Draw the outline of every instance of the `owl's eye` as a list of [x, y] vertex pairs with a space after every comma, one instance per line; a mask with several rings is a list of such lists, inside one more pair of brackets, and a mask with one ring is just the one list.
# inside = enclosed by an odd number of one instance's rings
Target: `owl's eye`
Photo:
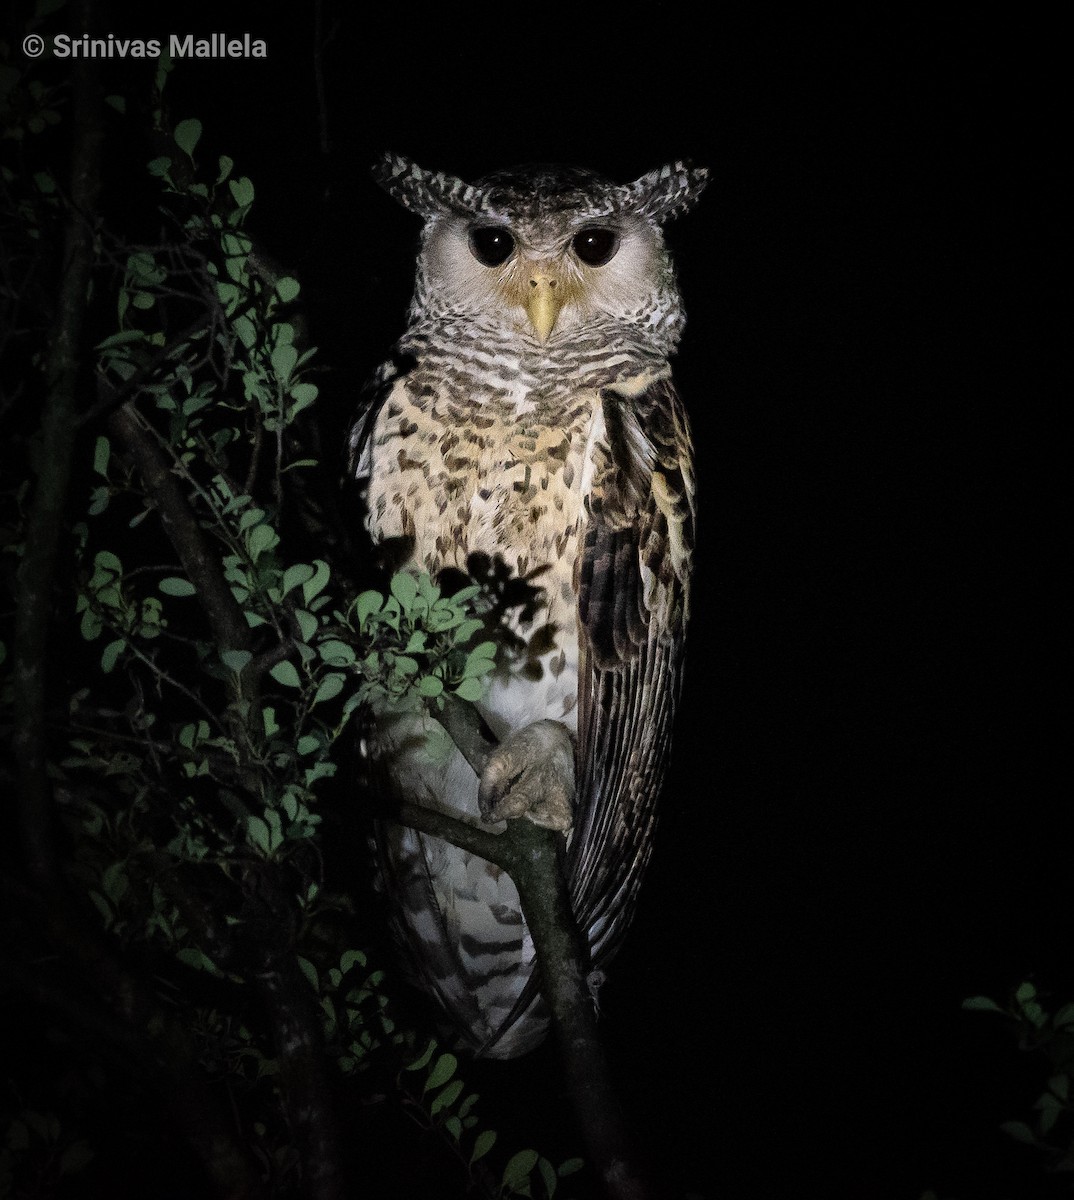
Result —
[[469, 235], [469, 247], [474, 256], [483, 266], [492, 267], [502, 264], [511, 254], [515, 245], [514, 240], [508, 230], [501, 226], [490, 225], [474, 228]]
[[584, 229], [573, 237], [571, 244], [575, 254], [584, 264], [595, 267], [608, 263], [618, 250], [619, 242], [618, 233], [612, 229], [600, 227]]

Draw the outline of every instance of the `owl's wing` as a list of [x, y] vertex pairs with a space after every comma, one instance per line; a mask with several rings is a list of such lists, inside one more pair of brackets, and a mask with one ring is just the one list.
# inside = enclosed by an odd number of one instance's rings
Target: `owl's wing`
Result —
[[575, 570], [581, 645], [578, 746], [578, 804], [569, 855], [571, 889], [579, 929], [588, 931], [594, 967], [611, 957], [632, 916], [638, 888], [650, 855], [657, 801], [669, 753], [672, 722], [680, 688], [695, 518], [693, 456], [688, 419], [670, 378], [660, 378], [638, 392], [612, 387], [602, 390], [604, 435], [595, 442], [592, 484], [585, 498], [584, 526]]
[[380, 410], [398, 381], [409, 373], [414, 365], [412, 357], [396, 352], [376, 370], [372, 377], [364, 383], [359, 400], [358, 411], [348, 436], [348, 479], [361, 482], [368, 475], [371, 468], [370, 454], [373, 429]]

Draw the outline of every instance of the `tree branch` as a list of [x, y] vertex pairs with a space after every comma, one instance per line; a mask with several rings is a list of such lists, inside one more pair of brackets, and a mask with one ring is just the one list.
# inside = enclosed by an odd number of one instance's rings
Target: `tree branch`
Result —
[[[397, 820], [409, 827], [453, 843], [507, 870], [518, 891], [526, 922], [536, 948], [542, 995], [548, 1005], [574, 1112], [590, 1162], [601, 1179], [609, 1200], [646, 1200], [653, 1195], [626, 1124], [597, 1029], [595, 1009], [587, 982], [588, 945], [575, 920], [567, 880], [562, 867], [564, 836], [523, 819], [508, 821], [505, 833], [497, 835], [423, 806], [404, 802], [400, 807]], [[494, 745], [475, 707], [447, 696], [445, 708], [437, 717], [479, 776]]]
[[575, 920], [568, 888], [561, 866], [562, 835], [522, 819], [508, 821], [509, 863], [507, 869], [518, 890], [526, 922], [535, 943], [542, 993], [551, 1011], [553, 1027], [574, 1112], [590, 1162], [600, 1176], [609, 1200], [645, 1200], [653, 1194], [645, 1179], [635, 1142], [628, 1129], [598, 1032], [594, 1002], [587, 983], [588, 945]]
[[193, 586], [219, 649], [249, 649], [252, 640], [250, 628], [222, 573], [219, 556], [214, 550], [191, 509], [187, 498], [166, 457], [143, 429], [132, 405], [127, 403], [108, 416], [108, 426], [125, 447], [141, 476], [145, 487], [159, 510], [161, 521]]
[[[76, 59], [72, 68], [74, 126], [72, 148], [70, 192], [72, 204], [64, 232], [63, 268], [56, 305], [57, 318], [47, 354], [45, 403], [41, 422], [37, 480], [27, 522], [24, 551], [18, 574], [18, 596], [14, 644], [15, 723], [14, 748], [19, 770], [21, 827], [28, 873], [43, 888], [55, 887], [58, 876], [53, 839], [51, 790], [47, 779], [45, 738], [47, 651], [52, 613], [52, 588], [67, 499], [77, 418], [76, 388], [80, 363], [80, 345], [89, 284], [94, 260], [93, 227], [101, 179], [102, 124], [98, 64], [94, 59]], [[83, 4], [79, 16], [84, 23], [88, 19], [88, 4]]]

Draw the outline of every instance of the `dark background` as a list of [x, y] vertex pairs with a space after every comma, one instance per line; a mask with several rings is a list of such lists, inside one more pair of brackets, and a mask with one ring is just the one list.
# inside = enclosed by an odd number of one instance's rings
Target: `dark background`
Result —
[[[675, 373], [695, 424], [702, 520], [689, 670], [663, 824], [637, 923], [602, 995], [606, 1032], [634, 1121], [671, 1187], [725, 1200], [812, 1191], [831, 1197], [915, 1200], [927, 1187], [955, 1200], [1029, 1197], [1031, 1153], [1008, 1142], [998, 1122], [1028, 1116], [1045, 1074], [1021, 1058], [999, 1020], [959, 1009], [970, 994], [1004, 995], [1026, 977], [1071, 1000], [1069, 839], [1057, 823], [1069, 783], [1058, 767], [1062, 596], [1055, 267], [1066, 244], [1055, 209], [1060, 156], [1055, 29], [968, 27], [965, 23], [736, 22], [653, 7], [610, 16], [528, 8], [429, 17], [413, 7], [376, 19], [328, 2], [321, 13], [323, 102], [314, 72], [315, 10], [226, 5], [207, 17], [176, 6], [102, 18], [102, 31], [165, 38], [169, 32], [249, 32], [268, 41], [268, 61], [180, 61], [169, 86], [173, 117], [203, 120], [202, 158], [227, 152], [257, 186], [252, 230], [302, 282], [321, 363], [325, 438], [339, 439], [362, 380], [404, 327], [418, 224], [369, 181], [368, 166], [386, 148], [468, 179], [521, 161], [571, 161], [624, 182], [677, 157], [709, 166], [713, 181], [698, 208], [669, 230], [689, 318]], [[578, 1152], [563, 1124], [552, 1056], [541, 1053], [514, 1069], [476, 1069], [498, 1111], [490, 1120], [555, 1157]], [[129, 65], [132, 94], [146, 73]]]

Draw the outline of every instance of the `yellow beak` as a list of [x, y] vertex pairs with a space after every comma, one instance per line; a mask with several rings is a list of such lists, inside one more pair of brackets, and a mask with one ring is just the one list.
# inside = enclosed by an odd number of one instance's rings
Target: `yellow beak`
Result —
[[528, 281], [528, 297], [526, 305], [526, 311], [538, 337], [543, 343], [551, 333], [563, 304], [562, 289], [554, 276], [542, 271], [534, 271]]

